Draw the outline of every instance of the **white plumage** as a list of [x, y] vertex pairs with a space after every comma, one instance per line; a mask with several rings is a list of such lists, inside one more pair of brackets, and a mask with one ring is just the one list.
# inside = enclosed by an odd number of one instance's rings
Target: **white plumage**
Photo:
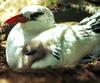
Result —
[[[99, 35], [94, 33], [93, 31], [87, 31], [86, 29], [91, 27], [87, 25], [83, 26], [76, 25], [72, 27], [67, 26], [63, 25], [58, 25], [54, 28], [49, 30], [42, 33], [38, 36], [35, 38], [33, 38], [31, 42], [32, 44], [30, 45], [34, 44], [33, 45], [35, 44], [33, 43], [32, 42], [36, 41], [36, 40], [40, 42], [41, 41], [44, 46], [47, 46], [45, 47], [49, 49], [48, 53], [45, 58], [43, 58], [35, 62], [33, 60], [33, 63], [31, 67], [34, 68], [44, 68], [49, 66], [54, 67], [63, 67], [69, 65], [76, 65], [81, 59], [82, 58], [87, 55], [89, 54], [93, 54], [97, 53], [97, 49], [99, 49], [100, 46], [99, 43], [100, 42]], [[100, 50], [98, 50], [98, 51], [100, 54]], [[31, 56], [35, 56], [33, 55], [35, 54], [31, 55]], [[34, 50], [34, 47], [33, 48]]]
[[[20, 23], [20, 22], [15, 25], [9, 34], [7, 40], [6, 55], [7, 61], [9, 66], [13, 67], [17, 67], [18, 63], [19, 56], [20, 58], [22, 55], [21, 51], [24, 45], [28, 42], [38, 34], [43, 31], [51, 28], [55, 26], [54, 23], [55, 23], [54, 18], [52, 13], [48, 8], [40, 6], [34, 5], [35, 6], [30, 6], [26, 7], [21, 10], [21, 14], [29, 20], [29, 21], [24, 23]], [[32, 13], [33, 15], [36, 14], [34, 15], [36, 16], [32, 17], [33, 18], [35, 19], [31, 20], [31, 15]], [[37, 13], [43, 13], [43, 15], [39, 16], [38, 17]]]
[[[63, 67], [69, 65], [74, 65], [78, 63], [82, 57], [87, 56], [85, 55], [91, 54], [95, 55], [96, 54], [100, 54], [100, 43], [99, 45], [100, 40], [99, 28], [98, 28], [98, 24], [97, 22], [99, 21], [97, 17], [93, 16], [89, 18], [85, 22], [84, 20], [79, 24], [81, 25], [77, 25], [70, 27], [65, 25], [55, 24], [53, 15], [50, 11], [50, 10], [44, 7], [38, 6], [31, 6], [29, 7], [23, 8], [21, 12], [26, 18], [30, 19], [34, 19], [33, 20], [23, 23], [18, 23], [11, 31], [8, 37], [7, 42], [6, 55], [8, 64], [10, 67], [19, 68], [24, 68], [22, 67], [29, 68], [44, 68], [50, 66], [55, 68], [58, 67]], [[37, 12], [40, 12], [45, 13], [40, 16], [37, 17], [37, 14], [33, 15], [34, 17], [31, 18], [30, 15]], [[98, 20], [94, 22], [93, 21], [94, 19]], [[97, 28], [99, 30], [97, 32]], [[46, 30], [48, 31], [43, 31]], [[93, 24], [95, 25], [92, 25]], [[48, 29], [50, 30], [47, 30]]]

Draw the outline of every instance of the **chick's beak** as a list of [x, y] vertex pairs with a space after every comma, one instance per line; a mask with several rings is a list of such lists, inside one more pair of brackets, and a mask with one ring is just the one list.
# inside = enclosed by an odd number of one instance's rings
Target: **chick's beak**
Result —
[[24, 16], [22, 15], [24, 14], [20, 14], [15, 16], [14, 16], [5, 21], [5, 24], [10, 24], [8, 25], [20, 23], [24, 23], [30, 20]]

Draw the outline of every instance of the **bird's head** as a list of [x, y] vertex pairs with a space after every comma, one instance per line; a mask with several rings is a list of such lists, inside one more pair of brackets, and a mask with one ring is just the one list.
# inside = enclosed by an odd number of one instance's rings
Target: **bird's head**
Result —
[[47, 56], [45, 55], [47, 55], [49, 50], [48, 49], [41, 41], [35, 40], [33, 41], [32, 41], [26, 44], [23, 48], [22, 53], [23, 55], [22, 56], [26, 57], [27, 55], [27, 61], [28, 59], [27, 64], [31, 66], [33, 63], [37, 61], [42, 59], [43, 58]]
[[45, 24], [43, 25], [48, 24], [49, 27], [55, 26], [54, 25], [55, 22], [54, 19], [52, 12], [47, 8], [42, 6], [35, 5], [31, 5], [33, 6], [29, 6], [22, 8], [22, 9], [20, 13], [21, 14], [15, 15], [17, 16], [12, 17], [4, 22], [10, 25], [11, 24], [23, 23], [21, 24], [26, 23], [32, 21], [36, 22], [36, 21], [41, 23], [42, 22]]

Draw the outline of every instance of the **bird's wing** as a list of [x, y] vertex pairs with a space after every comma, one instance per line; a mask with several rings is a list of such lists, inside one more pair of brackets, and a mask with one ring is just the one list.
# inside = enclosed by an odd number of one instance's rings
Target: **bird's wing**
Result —
[[8, 65], [12, 66], [16, 66], [18, 63], [18, 58], [21, 52], [23, 44], [24, 44], [24, 40], [23, 35], [19, 33], [18, 29], [15, 27], [11, 30], [11, 31], [7, 39], [6, 53], [6, 57], [7, 59]]
[[91, 27], [92, 28], [87, 29], [90, 30], [91, 30], [96, 33], [100, 33], [100, 11], [97, 11], [95, 14], [90, 17], [88, 17], [82, 20], [79, 24], [80, 25], [87, 25]]

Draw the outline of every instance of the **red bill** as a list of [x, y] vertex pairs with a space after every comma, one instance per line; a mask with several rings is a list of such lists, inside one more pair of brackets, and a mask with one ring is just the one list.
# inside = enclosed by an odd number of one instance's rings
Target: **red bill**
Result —
[[13, 17], [12, 17], [5, 21], [5, 23], [10, 24], [8, 25], [12, 24], [23, 23], [24, 23], [28, 21], [29, 19], [22, 15], [22, 14], [18, 14], [20, 15], [17, 15]]

